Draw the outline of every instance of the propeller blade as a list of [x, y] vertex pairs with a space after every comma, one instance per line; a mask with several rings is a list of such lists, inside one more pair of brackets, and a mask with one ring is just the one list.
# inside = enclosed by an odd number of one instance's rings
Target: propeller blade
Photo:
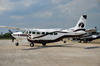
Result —
[[14, 33], [9, 29], [9, 31], [12, 35]]
[[[16, 39], [12, 36], [12, 42], [14, 42], [14, 39]], [[9, 32], [12, 34], [14, 33], [9, 29]]]

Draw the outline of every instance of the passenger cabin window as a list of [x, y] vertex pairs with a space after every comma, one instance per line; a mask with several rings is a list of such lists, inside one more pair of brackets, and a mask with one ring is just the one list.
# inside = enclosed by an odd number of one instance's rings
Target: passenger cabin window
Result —
[[50, 34], [51, 35], [53, 35], [52, 31]]
[[40, 32], [37, 32], [37, 34], [40, 34]]
[[29, 31], [29, 34], [31, 34], [31, 31]]
[[50, 34], [48, 33], [50, 32], [46, 32], [46, 35]]
[[[57, 35], [57, 33], [55, 32], [41, 32], [41, 34], [52, 35]], [[32, 32], [32, 34], [35, 34], [35, 32]], [[40, 32], [37, 32], [37, 34], [40, 34]], [[30, 34], [31, 34], [30, 30], [29, 33]]]
[[42, 32], [42, 34], [45, 34], [45, 32]]
[[57, 35], [56, 31], [54, 34], [55, 35]]
[[32, 32], [32, 34], [35, 34], [35, 32]]
[[26, 33], [28, 34], [28, 30]]

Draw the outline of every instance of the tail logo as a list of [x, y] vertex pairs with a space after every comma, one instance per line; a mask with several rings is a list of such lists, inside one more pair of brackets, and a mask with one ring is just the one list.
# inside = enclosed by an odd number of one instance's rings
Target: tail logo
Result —
[[79, 27], [84, 28], [84, 23], [81, 22], [79, 25]]

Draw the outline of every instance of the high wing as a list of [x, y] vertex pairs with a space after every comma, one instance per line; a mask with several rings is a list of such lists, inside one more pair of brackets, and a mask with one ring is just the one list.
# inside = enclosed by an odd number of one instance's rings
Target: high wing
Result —
[[2, 28], [6, 28], [19, 30], [26, 32], [24, 31], [38, 31], [43, 32], [41, 31], [47, 32], [45, 31], [51, 32], [55, 31], [59, 31], [63, 30], [59, 28], [51, 29], [42, 29], [30, 28], [20, 28], [14, 27], [4, 26], [0, 26]]
[[95, 28], [94, 29], [90, 29], [84, 30], [87, 32], [95, 32], [99, 29]]
[[4, 26], [0, 26], [0, 27], [5, 28], [15, 29], [20, 30], [20, 28], [12, 27]]
[[34, 29], [30, 28], [32, 29], [26, 28], [20, 28], [14, 27], [4, 26], [0, 26], [2, 28], [6, 28], [19, 30], [23, 31], [27, 30], [25, 31], [30, 30], [36, 30], [33, 28]]

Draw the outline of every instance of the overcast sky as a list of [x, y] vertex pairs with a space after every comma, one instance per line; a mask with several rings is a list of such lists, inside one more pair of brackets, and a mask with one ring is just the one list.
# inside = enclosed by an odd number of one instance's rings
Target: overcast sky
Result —
[[[28, 28], [35, 28], [33, 27], [38, 28], [60, 28], [64, 29], [74, 27], [78, 21], [81, 15], [85, 15], [84, 14], [88, 16], [87, 23], [87, 28], [94, 28], [95, 26], [98, 27], [98, 28], [100, 32], [100, 0], [0, 0], [0, 25], [16, 27], [25, 28], [23, 27]], [[6, 29], [0, 28], [0, 31], [7, 32], [8, 29]]]

